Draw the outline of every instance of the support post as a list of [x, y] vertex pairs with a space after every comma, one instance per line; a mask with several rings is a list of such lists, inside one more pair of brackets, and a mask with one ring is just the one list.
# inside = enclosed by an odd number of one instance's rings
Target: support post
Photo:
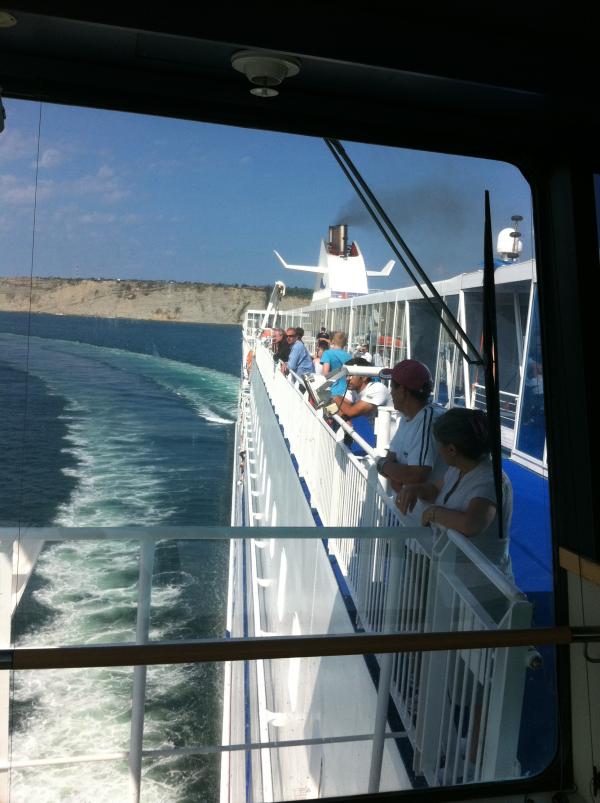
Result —
[[[135, 666], [134, 671], [132, 698], [131, 728], [129, 756], [130, 796], [132, 803], [140, 802], [145, 698], [147, 666]], [[148, 642], [150, 619], [150, 608], [152, 584], [152, 575], [155, 551], [155, 540], [147, 538], [140, 541], [140, 550], [137, 617], [136, 630], [136, 644], [144, 644]]]
[[[375, 794], [379, 792], [384, 750], [390, 687], [394, 654], [387, 653], [380, 657], [380, 674], [379, 679], [369, 780], [368, 793]], [[390, 569], [388, 579], [388, 588], [386, 596], [386, 607], [383, 626], [385, 634], [395, 631], [398, 613], [398, 603], [402, 572], [402, 563], [404, 552], [404, 540], [400, 535], [392, 539], [390, 553]]]
[[[390, 408], [379, 408], [377, 416], [375, 420], [376, 446], [377, 453], [381, 456], [385, 456], [391, 440], [392, 422], [392, 416], [395, 411]], [[379, 481], [385, 493], [389, 493], [389, 480], [381, 476]]]

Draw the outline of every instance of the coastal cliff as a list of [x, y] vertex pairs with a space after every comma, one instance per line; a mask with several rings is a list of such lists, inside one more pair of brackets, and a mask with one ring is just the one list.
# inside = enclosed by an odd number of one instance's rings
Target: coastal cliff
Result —
[[[82, 316], [225, 324], [242, 323], [246, 309], [265, 309], [270, 296], [271, 288], [254, 286], [135, 280], [43, 278], [10, 277], [0, 279], [0, 311], [45, 313]], [[303, 288], [289, 288], [279, 309], [286, 309], [308, 305], [313, 293]]]

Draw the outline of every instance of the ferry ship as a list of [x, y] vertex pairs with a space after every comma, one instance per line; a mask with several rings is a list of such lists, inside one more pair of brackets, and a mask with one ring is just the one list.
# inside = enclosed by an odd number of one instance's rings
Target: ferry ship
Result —
[[[509, 580], [459, 533], [447, 533], [434, 545], [430, 528], [404, 528], [387, 483], [377, 476], [376, 464], [400, 422], [393, 408], [378, 409], [373, 447], [336, 413], [337, 433], [300, 387], [311, 379], [281, 372], [269, 345], [272, 328], [303, 327], [305, 343], [314, 345], [322, 328], [347, 332], [351, 351], [365, 344], [383, 372], [404, 358], [417, 359], [432, 367], [434, 401], [445, 406], [485, 407], [485, 388], [417, 288], [367, 293], [367, 277], [390, 274], [392, 261], [381, 271], [368, 271], [359, 244], [348, 240], [347, 226], [331, 226], [315, 267], [289, 265], [275, 252], [283, 267], [317, 273], [311, 306], [277, 313], [277, 300], [286, 290], [279, 282], [268, 309], [247, 311], [244, 326], [244, 365], [233, 485], [232, 526], [269, 527], [248, 542], [232, 542], [228, 622], [232, 622], [231, 636], [414, 632], [452, 628], [494, 631], [532, 625], [552, 625], [552, 566], [549, 534], [542, 376], [539, 368], [535, 262], [520, 261], [514, 227], [500, 232], [499, 252], [507, 261], [495, 270], [496, 290], [502, 325], [499, 354], [504, 462], [513, 484], [515, 514], [510, 529], [515, 581]], [[553, 723], [534, 747], [519, 735], [531, 728], [535, 704], [553, 687], [553, 654], [530, 648], [471, 651], [465, 661], [449, 654], [428, 659], [417, 653], [316, 660], [265, 661], [251, 678], [240, 665], [228, 665], [226, 690], [236, 689], [225, 709], [223, 744], [229, 743], [236, 728], [230, 712], [240, 710], [240, 691], [257, 702], [256, 740], [272, 746], [246, 768], [242, 757], [229, 756], [222, 764], [222, 802], [241, 799], [244, 779], [256, 800], [294, 799], [302, 788], [309, 797], [355, 794], [366, 791], [361, 784], [369, 776], [369, 792], [509, 779], [532, 773], [554, 749]], [[434, 285], [472, 341], [481, 337], [482, 269]], [[313, 540], [271, 537], [281, 527], [317, 527]], [[470, 563], [470, 577], [487, 603], [482, 603], [459, 577], [463, 561]], [[474, 700], [486, 700], [480, 715], [487, 727], [479, 729]], [[455, 681], [445, 700], [440, 690], [449, 674]], [[370, 527], [369, 536], [351, 537], [355, 527]], [[345, 434], [363, 455], [357, 457], [340, 436]], [[251, 618], [241, 614], [244, 604], [252, 608]], [[447, 557], [453, 551], [462, 557], [453, 564]], [[235, 575], [241, 565], [247, 566], [243, 578]], [[317, 528], [327, 527], [322, 541]], [[505, 716], [508, 698], [513, 712]]]
[[[413, 696], [416, 663], [421, 687], [441, 661], [449, 676], [469, 650], [492, 649], [479, 630], [452, 633], [451, 622], [438, 619], [432, 639], [409, 617], [410, 638], [378, 634], [385, 624], [368, 618], [392, 571], [406, 570], [374, 544], [389, 537], [380, 525], [370, 536], [363, 521], [363, 574], [354, 575], [356, 548], [346, 531], [329, 535], [326, 567], [315, 561], [312, 577], [324, 567], [330, 596], [313, 610], [334, 633], [320, 638], [269, 636], [282, 623], [252, 620], [281, 577], [296, 577], [287, 558], [295, 543], [294, 533], [281, 531], [292, 544], [261, 538], [235, 554], [229, 585], [244, 581], [253, 591], [252, 605], [230, 606], [229, 632], [262, 632], [257, 639], [147, 645], [152, 542], [141, 551], [138, 644], [58, 647], [51, 651], [14, 648], [7, 625], [14, 600], [13, 540], [4, 533], [0, 558], [1, 667], [0, 800], [9, 798], [7, 707], [10, 671], [123, 664], [136, 667], [131, 746], [118, 760], [130, 761], [133, 800], [139, 800], [143, 741], [144, 666], [182, 661], [230, 661], [225, 709], [236, 692], [248, 711], [276, 659], [286, 663], [280, 698], [260, 701], [258, 726], [242, 715], [238, 732], [225, 732], [222, 789], [230, 799], [250, 800], [253, 790], [275, 798], [281, 791], [272, 768], [287, 770], [285, 751], [295, 750], [308, 772], [292, 791], [296, 798], [336, 795], [335, 785], [356, 783], [365, 799], [379, 799], [367, 789], [395, 783], [415, 786], [398, 799], [536, 799], [598, 799], [600, 738], [595, 710], [598, 698], [597, 646], [600, 603], [600, 551], [595, 443], [595, 293], [591, 290], [598, 266], [598, 107], [594, 81], [598, 33], [586, 15], [566, 14], [560, 6], [520, 9], [516, 20], [507, 11], [456, 4], [444, 9], [404, 9], [369, 7], [360, 10], [303, 8], [275, 32], [255, 8], [232, 9], [158, 11], [55, 4], [52, 11], [18, 1], [0, 13], [2, 87], [6, 96], [116, 109], [259, 128], [504, 160], [518, 166], [532, 184], [537, 260], [517, 297], [532, 300], [520, 319], [525, 353], [539, 325], [547, 444], [528, 409], [527, 396], [542, 395], [535, 376], [504, 377], [503, 443], [512, 460], [540, 479], [527, 498], [536, 499], [546, 486], [538, 471], [548, 462], [556, 625], [517, 632], [496, 630], [494, 650], [544, 644], [556, 647], [556, 708], [547, 715], [557, 729], [557, 748], [546, 765], [519, 776], [513, 730], [505, 766], [486, 739], [470, 758], [460, 723], [461, 702], [451, 713], [444, 704], [448, 683], [433, 689], [438, 723], [433, 740], [421, 693]], [[298, 476], [279, 425], [294, 428], [272, 414], [280, 391], [299, 404], [294, 388], [273, 372], [270, 386], [267, 357], [259, 347], [242, 406], [262, 405], [261, 428], [238, 433], [259, 452], [245, 455], [243, 494], [234, 496], [244, 524], [282, 523], [291, 507], [273, 504], [275, 483], [315, 539], [312, 555], [325, 552], [313, 510], [319, 512], [319, 494]], [[380, 329], [367, 300], [330, 302], [313, 311], [319, 325], [345, 327], [391, 362], [414, 347], [409, 290], [382, 301], [404, 327], [404, 340]], [[293, 696], [302, 661], [308, 664], [307, 680], [334, 679], [312, 711], [331, 711], [330, 725], [355, 708], [335, 706], [343, 683], [361, 713], [385, 685], [379, 678], [388, 674], [398, 720], [376, 704], [367, 732], [326, 730], [317, 716], [307, 727], [305, 700]], [[439, 361], [439, 342], [432, 349], [436, 371], [436, 399], [476, 405], [480, 380], [449, 350], [448, 361]], [[519, 666], [515, 697], [497, 696], [496, 743], [522, 714], [528, 690]], [[275, 476], [257, 508], [256, 482], [265, 441], [273, 442], [286, 468], [285, 480]], [[348, 458], [347, 470], [363, 477], [329, 494], [330, 505], [352, 520], [357, 510], [343, 492], [348, 487], [374, 493], [365, 466]], [[234, 72], [230, 61], [243, 47], [277, 59], [278, 74]], [[428, 560], [416, 535], [403, 554], [410, 556], [417, 599]], [[477, 293], [477, 282], [460, 290], [468, 275], [454, 280], [459, 304]], [[338, 662], [347, 654], [353, 671], [329, 671], [325, 655]], [[310, 621], [312, 610], [283, 623], [293, 633]], [[406, 656], [366, 667], [365, 654]], [[416, 789], [422, 778], [432, 788], [466, 780], [463, 789]], [[558, 30], [561, 44], [548, 67], [549, 42]], [[472, 676], [486, 678], [505, 662], [496, 660]], [[370, 581], [373, 600], [359, 597], [362, 579]], [[387, 502], [376, 487], [378, 510], [386, 522]], [[534, 656], [530, 671], [538, 675], [549, 663]], [[504, 587], [504, 600], [525, 589], [517, 574], [517, 589]], [[246, 327], [248, 349], [257, 335], [255, 320]], [[328, 469], [346, 454], [337, 442]], [[278, 705], [296, 700], [297, 719]], [[302, 450], [304, 434], [299, 443], [286, 435], [294, 456]], [[439, 647], [457, 649], [452, 667]], [[176, 537], [217, 537], [199, 529]], [[448, 550], [468, 550], [459, 538], [450, 541]], [[308, 330], [303, 309], [292, 322]], [[34, 538], [18, 532], [21, 551]], [[106, 538], [99, 528], [77, 537]], [[91, 753], [64, 759], [99, 760]], [[279, 592], [269, 607], [278, 615]], [[290, 737], [283, 748], [277, 729]], [[377, 731], [377, 755], [369, 748]], [[529, 737], [547, 729], [545, 720]], [[511, 778], [487, 784], [483, 778]], [[231, 530], [220, 537], [245, 536]], [[173, 529], [155, 535], [173, 537]]]

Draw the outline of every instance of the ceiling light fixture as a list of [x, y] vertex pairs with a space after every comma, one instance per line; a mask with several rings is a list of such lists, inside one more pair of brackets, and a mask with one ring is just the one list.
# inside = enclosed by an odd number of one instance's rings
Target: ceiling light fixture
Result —
[[232, 57], [231, 62], [234, 69], [245, 74], [249, 81], [256, 86], [249, 90], [251, 94], [260, 97], [275, 97], [280, 93], [275, 87], [280, 85], [286, 78], [295, 76], [300, 71], [300, 62], [295, 59], [277, 54], [247, 50], [236, 52]]
[[0, 10], [0, 28], [7, 28], [14, 27], [17, 23], [17, 19], [8, 11], [4, 10]]

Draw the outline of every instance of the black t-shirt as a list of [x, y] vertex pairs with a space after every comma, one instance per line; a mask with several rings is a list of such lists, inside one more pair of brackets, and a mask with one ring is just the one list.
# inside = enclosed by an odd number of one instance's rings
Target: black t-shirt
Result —
[[281, 360], [285, 362], [288, 360], [291, 348], [290, 345], [284, 337], [279, 343], [274, 351], [274, 355], [276, 360]]

